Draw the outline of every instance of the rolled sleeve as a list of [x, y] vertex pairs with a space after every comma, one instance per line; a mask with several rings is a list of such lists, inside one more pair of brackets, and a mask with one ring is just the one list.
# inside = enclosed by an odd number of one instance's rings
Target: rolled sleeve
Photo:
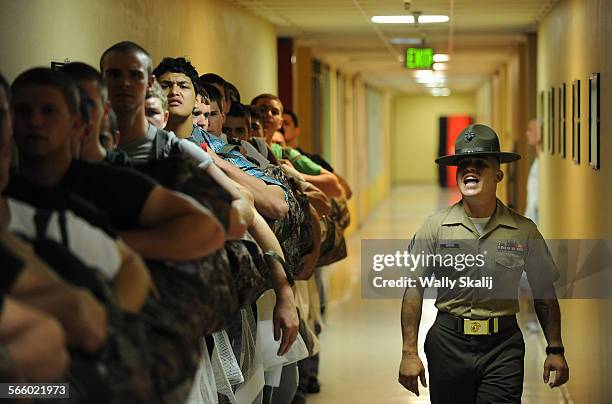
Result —
[[[418, 262], [411, 271], [411, 272], [408, 276], [414, 279], [431, 276], [434, 272], [433, 266], [426, 265], [424, 259], [427, 254], [436, 254], [436, 245], [437, 233], [430, 219], [428, 219], [417, 232], [413, 237], [408, 249], [408, 251], [414, 258], [413, 262]], [[421, 258], [417, 260], [417, 255], [421, 255]]]

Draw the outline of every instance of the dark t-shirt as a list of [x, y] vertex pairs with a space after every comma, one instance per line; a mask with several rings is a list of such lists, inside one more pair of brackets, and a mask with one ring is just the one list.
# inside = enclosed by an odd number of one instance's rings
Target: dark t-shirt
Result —
[[148, 197], [157, 183], [135, 170], [110, 165], [105, 163], [95, 163], [79, 160], [73, 160], [60, 185], [75, 194], [86, 200], [107, 214], [111, 225], [119, 231], [133, 229], [139, 226], [138, 220]]
[[3, 194], [16, 200], [21, 201], [31, 206], [36, 209], [40, 209], [52, 211], [70, 211], [87, 222], [92, 226], [101, 229], [110, 237], [116, 238], [116, 233], [109, 224], [108, 215], [104, 212], [88, 201], [70, 192], [66, 189], [61, 187], [47, 187], [39, 185], [20, 175], [11, 175], [11, 179]]
[[109, 164], [117, 166], [128, 167], [132, 167], [132, 163], [127, 153], [119, 148], [114, 150], [107, 150], [106, 156], [103, 161]]
[[24, 264], [22, 260], [15, 255], [0, 242], [0, 260], [2, 267], [0, 271], [0, 313], [2, 309], [4, 300], [4, 296], [10, 289], [23, 268]]

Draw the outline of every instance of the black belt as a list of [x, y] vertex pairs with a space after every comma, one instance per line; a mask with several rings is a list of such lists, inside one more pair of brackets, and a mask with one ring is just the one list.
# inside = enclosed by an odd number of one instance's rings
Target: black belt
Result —
[[465, 335], [490, 335], [499, 333], [511, 328], [519, 327], [515, 316], [506, 316], [483, 319], [468, 319], [455, 316], [446, 312], [438, 311], [436, 320], [438, 323]]

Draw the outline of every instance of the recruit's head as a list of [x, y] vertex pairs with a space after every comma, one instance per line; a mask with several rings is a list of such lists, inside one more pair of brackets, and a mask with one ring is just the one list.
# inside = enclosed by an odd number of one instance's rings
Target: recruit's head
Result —
[[164, 58], [160, 64], [154, 69], [153, 73], [157, 78], [168, 101], [168, 110], [170, 114], [170, 119], [180, 118], [181, 120], [191, 118], [193, 110], [196, 104], [196, 98], [201, 92], [200, 84], [197, 71], [189, 61], [182, 57], [177, 58]]
[[108, 95], [113, 107], [119, 118], [144, 110], [144, 105], [147, 89], [154, 83], [154, 77], [152, 73], [152, 62], [149, 53], [142, 47], [132, 42], [124, 41], [112, 46], [103, 53], [100, 60], [100, 70], [108, 88]]
[[45, 159], [51, 157], [71, 158], [77, 142], [80, 142], [81, 123], [79, 90], [73, 80], [61, 71], [56, 71], [46, 68], [41, 67], [28, 70], [18, 76], [12, 84], [11, 89], [14, 132], [15, 141], [19, 150], [20, 157], [24, 159]]

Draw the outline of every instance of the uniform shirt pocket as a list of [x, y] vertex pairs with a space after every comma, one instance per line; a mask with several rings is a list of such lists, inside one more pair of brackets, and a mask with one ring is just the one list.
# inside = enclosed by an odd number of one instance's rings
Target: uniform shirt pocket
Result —
[[523, 254], [512, 253], [508, 252], [501, 252], [497, 253], [495, 258], [496, 264], [501, 269], [521, 271], [524, 269], [525, 263], [525, 259]]

